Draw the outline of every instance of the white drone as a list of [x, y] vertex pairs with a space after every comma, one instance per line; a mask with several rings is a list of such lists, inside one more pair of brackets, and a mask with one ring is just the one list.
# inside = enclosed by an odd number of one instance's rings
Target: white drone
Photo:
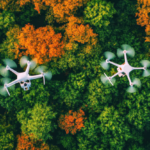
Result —
[[[118, 75], [120, 77], [124, 77], [126, 75], [129, 81], [130, 86], [127, 90], [127, 92], [134, 93], [132, 92], [136, 92], [136, 88], [133, 87], [133, 85], [137, 85], [135, 86], [140, 87], [141, 85], [141, 83], [139, 79], [135, 78], [133, 82], [132, 83], [129, 75], [129, 73], [133, 70], [138, 69], [142, 69], [144, 70], [143, 75], [144, 76], [149, 76], [150, 74], [150, 70], [146, 69], [150, 66], [150, 61], [146, 60], [142, 60], [140, 63], [144, 66], [142, 67], [134, 67], [130, 66], [127, 60], [127, 58], [126, 54], [132, 57], [134, 57], [135, 53], [134, 49], [130, 46], [126, 44], [121, 45], [122, 49], [118, 48], [117, 50], [117, 54], [119, 58], [120, 57], [124, 55], [125, 63], [124, 63], [121, 65], [115, 63], [109, 60], [112, 59], [116, 56], [111, 52], [105, 52], [105, 57], [107, 58], [106, 61], [102, 61], [100, 64], [103, 68], [107, 70], [109, 69], [109, 65], [108, 63], [112, 64], [118, 67], [117, 70], [118, 72], [112, 76], [110, 77], [106, 77], [108, 76], [104, 73], [105, 74], [101, 76], [101, 81], [105, 84], [106, 84], [108, 80], [113, 86], [113, 83], [111, 83], [116, 81], [115, 80], [114, 77]], [[111, 82], [111, 80], [112, 78], [112, 82]]]
[[[29, 74], [29, 69], [34, 69], [36, 66], [36, 62], [35, 60], [29, 61], [27, 57], [25, 56], [23, 56], [20, 60], [20, 66], [23, 67], [27, 64], [27, 67], [25, 72], [18, 73], [18, 72], [13, 69], [11, 69], [17, 67], [16, 63], [13, 61], [9, 59], [4, 59], [3, 62], [5, 63], [6, 67], [1, 66], [0, 69], [0, 74], [5, 77], [6, 76], [8, 76], [8, 70], [9, 70], [16, 75], [17, 75], [17, 79], [11, 82], [9, 78], [3, 78], [2, 77], [1, 82], [5, 85], [0, 87], [0, 94], [6, 96], [7, 92], [10, 97], [10, 94], [7, 88], [14, 85], [14, 84], [19, 83], [20, 83], [21, 88], [23, 88], [25, 90], [29, 90], [29, 87], [31, 87], [31, 83], [30, 80], [31, 80], [43, 77], [43, 83], [45, 86], [45, 76], [49, 81], [52, 77], [52, 73], [49, 71], [45, 73], [43, 71], [47, 70], [45, 66], [40, 66], [35, 69], [35, 72], [40, 73], [42, 74], [31, 76]], [[11, 67], [13, 68], [10, 68]], [[11, 83], [8, 83], [9, 82]]]

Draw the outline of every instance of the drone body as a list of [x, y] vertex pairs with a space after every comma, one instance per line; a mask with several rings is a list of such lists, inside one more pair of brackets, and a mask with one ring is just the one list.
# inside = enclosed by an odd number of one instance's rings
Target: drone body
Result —
[[[8, 72], [8, 70], [15, 74], [17, 77], [17, 79], [9, 83], [6, 83], [8, 80], [7, 81], [5, 77], [4, 79], [6, 82], [4, 84], [4, 88], [0, 88], [2, 89], [0, 90], [2, 95], [6, 94], [4, 93], [2, 93], [6, 90], [10, 97], [10, 94], [7, 88], [17, 83], [20, 83], [21, 88], [23, 88], [25, 90], [29, 90], [29, 89], [31, 86], [31, 80], [36, 79], [43, 77], [43, 83], [45, 86], [45, 77], [49, 79], [51, 79], [52, 76], [51, 72], [44, 73], [43, 70], [47, 67], [43, 66], [38, 66], [40, 67], [36, 68], [37, 72], [39, 72], [42, 74], [31, 76], [29, 75], [29, 71], [30, 67], [34, 68], [36, 64], [34, 63], [36, 62], [31, 61], [31, 62], [26, 60], [28, 59], [24, 56], [22, 57], [22, 62], [21, 60], [19, 61], [24, 63], [20, 63], [23, 64], [22, 66], [25, 64], [27, 64], [27, 67], [25, 71], [26, 72], [22, 72], [20, 73], [9, 67], [10, 64], [6, 66], [5, 71], [4, 68], [0, 70], [6, 72], [6, 69]], [[8, 60], [7, 58], [8, 63], [10, 60], [8, 62]]]
[[[123, 51], [120, 49], [117, 50], [117, 54], [119, 57], [123, 55], [124, 55], [125, 62], [121, 65], [115, 63], [109, 60], [115, 57], [115, 55], [113, 53], [109, 52], [105, 52], [105, 56], [109, 58], [105, 60], [107, 61], [105, 62], [101, 62], [101, 66], [105, 69], [108, 69], [109, 67], [108, 65], [109, 63], [118, 67], [117, 70], [118, 72], [112, 76], [110, 77], [106, 77], [108, 76], [104, 73], [105, 76], [101, 76], [101, 79], [104, 84], [105, 84], [107, 80], [113, 85], [113, 82], [112, 84], [111, 79], [118, 75], [119, 77], [123, 76], [124, 77], [126, 75], [129, 81], [130, 86], [131, 86], [128, 90], [128, 92], [132, 92], [131, 93], [136, 91], [136, 89], [132, 87], [134, 86], [132, 85], [137, 85], [135, 86], [140, 87], [141, 84], [139, 79], [136, 78], [132, 83], [129, 75], [131, 71], [138, 69], [142, 69], [146, 72], [144, 72], [144, 76], [146, 76], [150, 75], [150, 71], [146, 70], [149, 65], [150, 67], [150, 62], [148, 60], [144, 60], [140, 62], [142, 63], [144, 67], [134, 67], [130, 66], [129, 62], [128, 64], [127, 55], [125, 54], [128, 54], [133, 57], [135, 52], [134, 52], [133, 48], [132, 48], [128, 45], [127, 44], [123, 44], [122, 46], [124, 50]], [[113, 81], [115, 81], [114, 79]]]

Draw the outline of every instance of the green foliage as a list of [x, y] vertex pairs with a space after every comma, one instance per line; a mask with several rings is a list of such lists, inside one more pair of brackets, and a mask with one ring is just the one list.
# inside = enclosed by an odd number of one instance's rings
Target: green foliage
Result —
[[113, 87], [109, 85], [105, 86], [106, 85], [102, 85], [104, 84], [99, 81], [101, 81], [100, 78], [96, 78], [94, 79], [93, 79], [87, 88], [88, 89], [86, 93], [84, 95], [84, 101], [88, 106], [89, 112], [92, 113], [97, 112], [101, 112], [103, 110], [103, 106], [106, 105], [107, 105], [112, 102], [114, 95], [112, 94], [116, 94], [117, 96], [117, 93], [115, 93], [115, 87]]
[[50, 132], [53, 132], [56, 127], [57, 127], [53, 120], [56, 116], [57, 113], [53, 112], [52, 108], [51, 106], [47, 106], [46, 103], [42, 104], [38, 104], [37, 102], [33, 108], [34, 109], [28, 109], [27, 112], [24, 110], [22, 110], [17, 114], [17, 118], [18, 120], [21, 124], [21, 128], [22, 132], [23, 132], [28, 135], [32, 133], [34, 135], [34, 139], [38, 139], [36, 140], [42, 139], [44, 142], [49, 139], [52, 139], [52, 134], [51, 136]]
[[2, 31], [3, 33], [5, 30], [5, 33], [7, 29], [15, 23], [15, 15], [9, 11], [2, 11], [2, 13], [0, 13], [0, 28]]
[[[121, 149], [119, 150], [123, 149], [124, 145], [125, 145], [125, 141], [126, 141], [131, 138], [132, 138], [132, 135], [131, 135], [129, 126], [126, 123], [125, 119], [119, 115], [119, 112], [112, 106], [110, 107], [105, 107], [104, 110], [97, 119], [97, 120], [101, 122], [99, 128], [103, 134], [104, 134], [103, 139], [110, 137], [108, 142], [112, 148]], [[111, 133], [113, 134], [110, 134]]]
[[103, 26], [108, 26], [110, 23], [109, 19], [113, 17], [113, 14], [117, 13], [116, 12], [116, 11], [112, 3], [110, 2], [105, 1], [101, 0], [93, 0], [89, 2], [88, 1], [87, 6], [84, 11], [84, 19], [86, 23], [91, 23], [89, 24], [96, 26], [97, 28], [97, 26], [101, 28]]
[[84, 124], [85, 126], [77, 136], [78, 144], [79, 149], [77, 150], [92, 150], [90, 149], [97, 150], [99, 148], [100, 150], [101, 136], [97, 134], [99, 134], [99, 128], [96, 122], [94, 121], [95, 117], [92, 116], [91, 118], [91, 116], [87, 119], [89, 120], [86, 120]]
[[65, 84], [64, 82], [64, 86], [60, 88], [60, 94], [61, 92], [60, 96], [61, 100], [66, 103], [66, 105], [70, 106], [72, 106], [70, 105], [75, 106], [76, 103], [80, 103], [81, 99], [80, 99], [82, 91], [83, 93], [84, 91], [84, 90], [87, 84], [85, 74], [83, 74], [82, 72], [77, 74], [76, 75], [72, 74], [69, 75], [68, 80]]
[[[149, 60], [147, 53], [149, 50], [149, 44], [144, 44], [144, 29], [136, 25], [135, 13], [136, 9], [135, 5], [137, 1], [123, 0], [104, 1], [102, 0], [88, 0], [89, 2], [81, 7], [80, 11], [76, 11], [76, 17], [80, 17], [84, 19], [85, 23], [89, 23], [93, 29], [93, 32], [98, 34], [100, 42], [89, 51], [85, 49], [86, 45], [74, 42], [72, 50], [65, 50], [65, 54], [60, 58], [54, 58], [45, 64], [52, 73], [54, 77], [43, 86], [43, 78], [32, 80], [32, 85], [29, 91], [25, 91], [17, 84], [14, 92], [9, 87], [10, 96], [4, 97], [0, 95], [0, 103], [1, 107], [6, 108], [9, 112], [5, 118], [0, 116], [0, 149], [15, 149], [14, 144], [15, 138], [18, 133], [24, 132], [28, 135], [33, 133], [35, 140], [43, 139], [44, 142], [53, 143], [54, 145], [49, 144], [50, 150], [59, 150], [58, 145], [68, 150], [146, 150], [150, 149], [149, 141], [150, 125], [150, 96], [149, 92], [150, 86], [149, 77], [141, 77], [142, 70], [133, 71], [130, 77], [137, 77], [141, 80], [142, 86], [137, 92], [132, 94], [126, 93], [126, 89], [129, 85], [129, 81], [126, 77], [122, 78], [115, 76], [116, 82], [113, 87], [111, 84], [105, 85], [101, 82], [100, 77], [104, 72], [110, 77], [117, 72], [116, 66], [111, 65], [110, 70], [106, 71], [100, 65], [100, 61], [105, 60], [104, 51], [110, 51], [116, 53], [118, 48], [123, 44], [129, 44], [134, 48], [136, 53], [134, 58], [127, 57], [130, 65], [136, 67], [140, 66], [140, 60], [145, 59]], [[46, 6], [44, 11], [43, 9], [39, 15], [34, 9], [34, 5], [28, 3], [17, 10], [16, 5], [14, 5], [15, 1], [11, 1], [7, 11], [3, 11], [0, 15], [1, 44], [0, 45], [0, 66], [3, 58], [15, 59], [14, 54], [15, 47], [14, 42], [18, 43], [17, 36], [21, 27], [28, 23], [34, 24], [36, 28], [50, 24], [57, 33], [62, 33], [62, 36], [65, 37], [64, 33], [65, 29], [65, 24], [57, 24], [53, 15], [53, 10]], [[76, 110], [82, 107], [87, 118], [84, 123], [84, 126], [76, 135], [64, 134], [66, 132], [56, 128], [57, 116], [64, 114], [70, 110]], [[124, 60], [117, 57], [111, 61], [121, 64], [124, 63]], [[15, 71], [22, 72], [25, 70], [18, 67]], [[36, 75], [31, 69], [29, 75]], [[16, 57], [16, 62], [20, 61]], [[78, 32], [82, 31], [82, 27]], [[19, 125], [16, 127], [17, 122]], [[11, 114], [15, 116], [14, 118]]]
[[51, 143], [50, 148], [50, 150], [60, 150], [59, 147], [55, 146], [57, 145], [52, 145]]
[[46, 13], [45, 18], [46, 22], [50, 25], [53, 25], [54, 21], [54, 17], [53, 10], [51, 7]]
[[15, 12], [16, 19], [16, 23], [23, 27], [24, 25], [25, 27], [25, 24], [29, 23], [32, 19], [32, 18], [37, 16], [38, 14], [38, 12], [33, 8], [36, 6], [32, 5], [34, 4], [28, 3], [27, 4], [22, 6], [21, 9], [21, 11], [19, 12]]
[[0, 125], [0, 149], [3, 150], [12, 150], [14, 147], [14, 135], [13, 131], [10, 130], [8, 125], [7, 127], [6, 127], [2, 125]]
[[70, 150], [76, 150], [76, 144], [75, 137], [74, 139], [72, 135], [67, 135], [63, 136], [63, 135], [59, 138], [61, 138], [60, 141], [61, 145], [62, 144], [65, 149]]
[[12, 150], [14, 147], [15, 136], [13, 130], [13, 128], [11, 124], [7, 124], [6, 121], [8, 122], [10, 121], [6, 120], [6, 116], [4, 115], [3, 117], [0, 113], [0, 149], [3, 150]]
[[18, 25], [16, 24], [15, 23], [14, 27], [10, 27], [8, 31], [6, 33], [6, 41], [5, 39], [1, 45], [0, 43], [0, 53], [4, 55], [4, 57], [11, 59], [14, 59], [15, 57], [15, 55], [13, 51], [11, 50], [14, 50], [16, 48], [14, 44], [15, 41], [17, 43], [18, 42], [17, 37], [17, 33], [18, 33], [20, 29]]

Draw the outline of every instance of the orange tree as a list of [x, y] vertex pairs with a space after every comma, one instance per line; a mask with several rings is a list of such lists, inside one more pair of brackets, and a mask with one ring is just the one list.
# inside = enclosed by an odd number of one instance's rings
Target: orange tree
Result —
[[93, 44], [94, 46], [97, 42], [97, 38], [96, 38], [98, 34], [93, 33], [93, 29], [90, 28], [88, 24], [87, 25], [83, 25], [84, 21], [82, 19], [75, 17], [73, 15], [69, 17], [68, 18], [69, 23], [67, 23], [65, 29], [64, 38], [66, 42], [69, 40], [68, 44], [67, 42], [65, 47], [70, 50], [73, 48], [73, 44], [76, 42], [83, 44], [86, 44], [87, 49], [89, 49], [89, 52], [92, 47]]
[[51, 26], [42, 27], [38, 28], [35, 30], [33, 25], [27, 24], [22, 29], [18, 35], [18, 37], [19, 43], [15, 43], [16, 47], [17, 47], [14, 51], [14, 53], [17, 55], [15, 56], [17, 59], [18, 55], [20, 57], [23, 55], [30, 55], [37, 58], [39, 64], [42, 64], [51, 60], [52, 57], [61, 57], [62, 54], [64, 54], [63, 47], [64, 47], [63, 40], [62, 42], [60, 41], [62, 36], [61, 33], [55, 34], [55, 32]]
[[34, 9], [37, 10], [40, 15], [40, 10], [42, 9], [46, 9], [46, 6], [50, 6], [53, 9], [54, 17], [56, 17], [56, 21], [58, 22], [62, 21], [61, 22], [67, 21], [66, 20], [65, 16], [68, 15], [73, 14], [71, 13], [76, 12], [77, 8], [82, 6], [86, 4], [89, 0], [41, 0], [43, 1], [39, 0], [18, 0], [17, 3], [18, 5], [19, 3], [20, 7], [24, 5], [29, 2], [32, 2], [35, 7]]
[[135, 15], [135, 17], [139, 17], [136, 19], [138, 25], [141, 25], [142, 27], [145, 26], [145, 31], [147, 35], [147, 37], [145, 37], [145, 42], [150, 42], [150, 35], [149, 37], [150, 33], [150, 1], [146, 0], [137, 0], [137, 9], [138, 11]]
[[74, 135], [78, 129], [80, 131], [83, 126], [84, 128], [84, 123], [83, 125], [84, 121], [82, 120], [86, 119], [88, 119], [83, 117], [85, 114], [83, 110], [81, 109], [79, 110], [76, 112], [72, 112], [72, 110], [69, 110], [69, 113], [64, 116], [65, 115], [61, 115], [59, 119], [59, 126], [60, 128], [65, 130], [66, 132], [67, 135], [70, 131], [73, 135]]
[[18, 135], [17, 136], [18, 140], [17, 138], [17, 145], [16, 150], [49, 150], [49, 146], [48, 145], [43, 143], [42, 140], [37, 140], [35, 141], [32, 137], [31, 139], [32, 135], [31, 133], [30, 137], [23, 133], [20, 135], [22, 136]]

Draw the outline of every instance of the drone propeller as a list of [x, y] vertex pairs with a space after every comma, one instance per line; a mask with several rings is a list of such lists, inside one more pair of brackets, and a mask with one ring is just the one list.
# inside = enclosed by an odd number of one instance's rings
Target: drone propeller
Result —
[[[4, 96], [8, 95], [7, 94], [7, 89], [5, 87], [5, 84], [9, 83], [11, 79], [9, 78], [2, 78], [1, 81], [4, 85], [4, 86], [0, 86], [0, 94]], [[13, 87], [10, 88], [14, 89], [14, 85]]]
[[128, 55], [131, 57], [134, 57], [135, 53], [134, 49], [129, 45], [128, 44], [124, 44], [120, 46], [124, 49], [122, 50], [126, 50]]
[[144, 69], [143, 76], [145, 77], [150, 75], [150, 70], [146, 68], [150, 66], [150, 61], [146, 60], [143, 60], [139, 63], [143, 64], [141, 65], [147, 69], [145, 71]]
[[[40, 66], [36, 68], [35, 71], [36, 73], [44, 73], [44, 77], [46, 77], [46, 79], [50, 80], [52, 78], [52, 74], [51, 71], [47, 71], [47, 72], [45, 72], [47, 68], [47, 67], [42, 65], [42, 66]], [[45, 73], [44, 72], [45, 72]]]
[[[20, 60], [20, 65], [22, 68], [26, 65], [29, 60], [27, 56], [22, 56]], [[35, 68], [37, 63], [36, 60], [37, 59], [33, 59], [31, 62], [30, 67], [30, 69], [34, 69]]]
[[[134, 57], [135, 53], [134, 49], [129, 45], [128, 44], [124, 44], [120, 46], [122, 47], [122, 49], [119, 48], [117, 49], [117, 55], [118, 57], [122, 57], [124, 55], [123, 50], [126, 50], [127, 51], [127, 55], [129, 55], [130, 57]], [[122, 49], [124, 49], [122, 50]]]
[[136, 92], [136, 88], [132, 86], [131, 86], [127, 88], [127, 92], [129, 93], [133, 93]]
[[[107, 58], [107, 60], [113, 59], [115, 56], [116, 55], [111, 52], [108, 51], [104, 53], [105, 57]], [[100, 64], [104, 69], [108, 70], [109, 69], [109, 65], [106, 61], [102, 61]]]
[[9, 70], [8, 72], [7, 66], [12, 68], [16, 68], [17, 66], [15, 62], [13, 60], [9, 59], [4, 59], [3, 61], [6, 66], [6, 67], [1, 66], [0, 69], [1, 75], [4, 76], [4, 77], [9, 75]]
[[114, 54], [111, 52], [108, 51], [104, 53], [105, 57], [109, 60], [115, 58], [115, 54]]
[[[105, 84], [105, 85], [109, 83], [109, 81], [107, 77], [103, 75], [101, 75], [101, 82], [102, 80], [103, 84]], [[110, 82], [111, 83], [112, 81], [113, 85], [116, 81], [115, 77], [114, 79], [113, 77]]]
[[122, 51], [119, 47], [117, 50], [117, 55], [118, 57], [122, 57], [124, 55], [123, 50]]
[[[141, 83], [139, 79], [137, 78], [134, 79], [132, 84], [137, 86], [139, 89], [141, 87]], [[136, 92], [137, 91], [135, 87], [131, 86], [127, 88], [127, 92], [132, 93]]]

